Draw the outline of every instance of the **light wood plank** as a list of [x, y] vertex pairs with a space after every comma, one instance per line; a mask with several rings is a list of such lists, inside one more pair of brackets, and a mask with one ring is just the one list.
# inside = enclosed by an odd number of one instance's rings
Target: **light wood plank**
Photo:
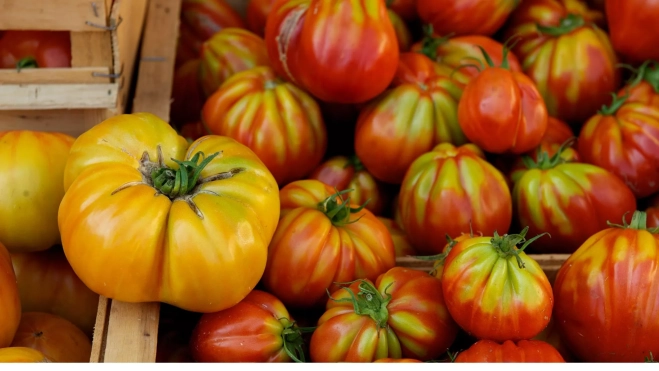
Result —
[[118, 90], [117, 84], [53, 84], [49, 85], [31, 84], [23, 85], [0, 85], [0, 110], [27, 110], [60, 109], [105, 108], [113, 108], [116, 106]]
[[90, 128], [110, 117], [116, 115], [116, 111], [105, 109], [82, 109], [78, 110], [72, 109], [70, 110], [14, 110], [6, 111], [0, 110], [0, 131], [9, 130], [33, 130], [51, 132], [61, 132], [76, 137]]
[[[72, 67], [105, 67], [110, 70], [113, 66], [112, 39], [112, 34], [109, 30], [105, 32], [71, 32], [72, 63]], [[108, 77], [108, 82], [110, 82]]]
[[104, 0], [59, 0], [55, 1], [35, 0], [0, 0], [0, 29], [7, 30], [62, 30], [99, 32], [104, 30], [85, 24], [89, 22], [103, 26], [107, 26], [107, 14]]
[[101, 361], [107, 363], [130, 362], [145, 362], [154, 363], [156, 356], [160, 303], [128, 303], [112, 300], [105, 345], [105, 351]]
[[95, 84], [109, 82], [107, 78], [94, 76], [94, 74], [109, 74], [110, 69], [106, 67], [89, 67], [85, 68], [44, 68], [26, 69], [19, 71], [11, 69], [0, 69], [0, 85], [21, 84], [79, 84], [86, 83]]
[[112, 300], [100, 295], [93, 337], [92, 344], [90, 363], [100, 363], [104, 361], [105, 347], [107, 336], [107, 332], [110, 308], [111, 306]]

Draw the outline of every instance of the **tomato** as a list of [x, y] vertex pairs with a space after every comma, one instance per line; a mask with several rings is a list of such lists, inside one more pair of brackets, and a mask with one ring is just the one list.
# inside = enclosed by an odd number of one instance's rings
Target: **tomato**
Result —
[[190, 122], [183, 125], [180, 130], [180, 135], [187, 139], [190, 143], [204, 136], [209, 134], [208, 131], [201, 121], [195, 122]]
[[587, 362], [641, 362], [651, 354], [659, 355], [659, 339], [656, 335], [659, 329], [656, 312], [659, 307], [659, 233], [658, 228], [646, 229], [646, 215], [642, 212], [634, 212], [630, 224], [619, 226], [614, 225], [593, 235], [571, 255], [559, 270], [554, 284], [555, 304], [555, 319], [561, 335], [567, 346], [580, 360]]
[[378, 277], [374, 284], [367, 280], [360, 280], [334, 293], [327, 302], [325, 313], [318, 319], [318, 326], [312, 336], [310, 346], [310, 355], [313, 362], [371, 362], [383, 358], [411, 358], [423, 361], [431, 360], [446, 352], [457, 336], [458, 328], [447, 311], [442, 295], [441, 282], [424, 272], [396, 266]]
[[204, 101], [203, 94], [198, 76], [201, 60], [197, 58], [186, 62], [176, 69], [174, 73], [174, 77], [172, 95], [172, 101], [170, 105], [170, 111], [171, 122], [176, 126], [180, 126], [189, 122], [199, 121]]
[[[547, 127], [548, 115], [546, 106], [535, 84], [524, 74], [510, 70], [504, 56], [502, 65], [496, 66], [488, 55], [484, 52], [488, 67], [475, 77], [466, 85], [458, 107], [458, 121], [466, 137], [485, 151], [498, 154], [505, 153], [521, 154], [534, 148], [540, 144]], [[507, 54], [506, 48], [503, 55]]]
[[460, 242], [467, 239], [473, 238], [475, 236], [471, 233], [468, 234], [464, 233], [457, 237], [458, 238], [453, 238], [446, 234], [446, 240], [447, 242], [440, 254], [429, 256], [416, 256], [415, 258], [420, 260], [429, 261], [433, 261], [433, 267], [429, 273], [436, 278], [441, 280], [443, 274], [445, 261], [452, 248]]
[[[327, 301], [327, 292], [334, 292], [340, 288], [333, 283], [348, 282], [364, 278], [373, 280], [395, 265], [395, 250], [391, 236], [386, 226], [369, 211], [353, 203], [347, 190], [337, 190], [317, 180], [300, 180], [287, 185], [280, 190], [281, 215], [277, 229], [270, 245], [266, 269], [262, 281], [266, 288], [290, 308], [301, 309], [321, 306]], [[301, 276], [307, 277], [300, 281]]]
[[388, 16], [394, 28], [400, 52], [405, 52], [409, 50], [411, 46], [413, 41], [413, 37], [407, 25], [401, 17], [397, 13], [392, 10], [388, 10]]
[[64, 68], [71, 67], [71, 50], [70, 33], [67, 31], [6, 31], [0, 40], [0, 69], [16, 68], [20, 69], [25, 68]]
[[249, 0], [246, 10], [246, 20], [247, 28], [254, 33], [262, 37], [265, 35], [265, 31], [267, 18], [276, 0]]
[[649, 207], [645, 210], [647, 217], [647, 226], [650, 228], [655, 228], [659, 227], [659, 194], [652, 198]]
[[76, 274], [93, 292], [123, 302], [163, 302], [194, 312], [215, 312], [234, 305], [244, 298], [260, 280], [267, 259], [267, 247], [274, 232], [279, 215], [277, 184], [271, 174], [253, 152], [231, 138], [205, 135], [190, 145], [168, 124], [152, 114], [137, 113], [116, 116], [106, 120], [79, 136], [73, 146], [66, 167], [64, 182], [66, 193], [60, 205], [58, 219], [64, 253]]
[[[526, 240], [527, 227], [521, 233], [501, 236], [495, 232], [493, 237], [477, 237], [466, 239], [454, 245], [446, 258], [441, 281], [445, 300], [450, 314], [460, 327], [470, 335], [482, 340], [491, 340], [501, 342], [508, 340], [516, 341], [530, 339], [539, 334], [547, 325], [551, 317], [554, 299], [550, 283], [542, 269], [536, 261], [526, 255], [524, 251], [529, 244], [543, 235], [538, 235]], [[523, 243], [521, 247], [516, 246]]]
[[546, 328], [542, 332], [532, 339], [540, 341], [545, 342], [555, 348], [560, 354], [563, 359], [567, 362], [573, 362], [575, 361], [574, 357], [561, 338], [555, 320], [552, 318]]
[[659, 107], [659, 62], [649, 60], [645, 62], [637, 69], [626, 66], [631, 69], [634, 75], [631, 81], [619, 91], [618, 95], [619, 97], [628, 96], [627, 102], [643, 103], [655, 107]]
[[225, 28], [245, 28], [244, 22], [240, 15], [224, 0], [183, 0], [181, 6], [179, 35], [177, 49], [176, 64], [180, 65], [191, 59], [199, 58], [202, 43], [210, 38], [216, 33]]
[[408, 256], [415, 255], [415, 251], [408, 239], [406, 234], [394, 220], [388, 218], [382, 217], [377, 217], [387, 228], [392, 238], [394, 244], [395, 252], [396, 257], [403, 257]]
[[12, 261], [16, 277], [23, 312], [45, 312], [59, 316], [73, 323], [91, 337], [95, 325], [99, 296], [88, 288], [84, 284], [76, 275], [67, 260], [61, 247], [57, 246], [42, 252], [12, 254]]
[[507, 233], [512, 220], [512, 204], [510, 190], [502, 174], [484, 159], [481, 151], [474, 144], [468, 144], [458, 147], [443, 142], [430, 151], [416, 159], [409, 169], [402, 184], [398, 206], [402, 226], [416, 250], [422, 254], [434, 254], [441, 253], [445, 245], [444, 235], [458, 236], [462, 233], [478, 232], [490, 235], [496, 231], [502, 234]]
[[278, 74], [287, 78], [321, 100], [338, 103], [359, 103], [368, 101], [384, 91], [390, 83], [396, 71], [399, 53], [395, 30], [390, 21], [384, 1], [378, 0], [351, 1], [347, 0], [330, 1], [322, 0], [281, 0], [274, 3], [266, 25], [265, 39], [272, 65]]
[[626, 102], [626, 97], [616, 97], [611, 105], [603, 108], [584, 125], [579, 136], [578, 143], [579, 156], [585, 161], [601, 167], [615, 174], [625, 182], [638, 198], [645, 197], [659, 191], [659, 106], [652, 106], [644, 103]]
[[32, 312], [27, 312], [22, 315], [20, 324], [15, 337], [12, 343], [11, 347], [28, 347], [39, 351], [44, 354], [47, 358], [53, 362], [64, 362], [68, 363], [77, 362], [88, 363], [91, 355], [91, 342], [85, 333], [72, 323], [65, 319], [48, 313]]
[[517, 177], [513, 191], [513, 202], [520, 225], [529, 227], [531, 235], [548, 232], [552, 238], [541, 239], [532, 246], [534, 250], [544, 253], [572, 253], [593, 234], [607, 228], [607, 221], [620, 219], [624, 214], [636, 210], [636, 201], [633, 193], [619, 178], [604, 169], [590, 164], [569, 162], [563, 162], [562, 149], [550, 157], [547, 152], [541, 153], [536, 162], [528, 158], [525, 163], [528, 170], [520, 173]]
[[418, 17], [416, 6], [417, 0], [386, 0], [387, 7], [397, 13], [404, 21], [408, 22], [415, 21]]
[[548, 343], [537, 340], [522, 340], [516, 343], [509, 340], [505, 341], [501, 344], [490, 340], [480, 340], [473, 345], [468, 349], [460, 353], [455, 360], [456, 363], [474, 363], [478, 362], [491, 363], [559, 363], [565, 362], [560, 353]]
[[503, 25], [510, 14], [517, 7], [519, 0], [494, 0], [485, 2], [477, 0], [446, 0], [442, 1], [430, 0], [417, 0], [417, 10], [420, 17], [423, 22], [432, 24], [435, 30], [442, 35], [446, 35], [451, 33], [458, 36], [463, 35], [480, 35], [491, 36]]
[[606, 17], [608, 22], [611, 40], [612, 44], [616, 51], [624, 56], [628, 59], [635, 62], [640, 62], [647, 59], [659, 60], [659, 51], [656, 46], [656, 42], [659, 38], [659, 32], [654, 21], [659, 17], [659, 3], [651, 0], [607, 0], [605, 3]]
[[355, 131], [355, 151], [368, 171], [381, 181], [400, 185], [407, 170], [414, 160], [440, 143], [449, 142], [457, 145], [464, 144], [467, 140], [461, 130], [457, 115], [458, 102], [462, 93], [462, 85], [450, 79], [450, 69], [436, 64], [424, 55], [416, 53], [405, 53], [400, 56], [398, 69], [392, 88], [363, 108], [360, 113]]
[[41, 251], [59, 243], [60, 235], [57, 226], [57, 210], [64, 194], [62, 183], [64, 169], [69, 151], [75, 139], [65, 134], [30, 131], [6, 131], [0, 133], [0, 172], [0, 188], [5, 196], [0, 199], [0, 240], [10, 252], [22, 252]]
[[3, 318], [0, 322], [0, 348], [9, 346], [19, 325], [21, 317], [21, 304], [18, 289], [10, 255], [6, 248], [0, 242], [0, 318]]
[[545, 102], [550, 115], [578, 126], [610, 100], [608, 93], [617, 89], [620, 81], [620, 73], [616, 67], [617, 59], [606, 33], [595, 24], [601, 13], [589, 10], [580, 0], [525, 0], [512, 15], [506, 37], [519, 39], [513, 50], [522, 63], [525, 72], [536, 84]]
[[302, 333], [295, 323], [282, 302], [271, 294], [258, 290], [254, 290], [239, 303], [232, 307], [218, 312], [205, 314], [201, 318], [194, 330], [190, 344], [194, 359], [198, 362], [276, 362], [305, 361], [304, 352], [302, 348]]
[[259, 67], [235, 75], [224, 83], [205, 103], [202, 114], [203, 122], [211, 133], [228, 136], [247, 146], [257, 154], [274, 176], [280, 187], [294, 180], [301, 179], [310, 173], [320, 164], [327, 147], [327, 138], [326, 129], [318, 105], [313, 98], [293, 84], [279, 79], [270, 67]]
[[47, 363], [51, 361], [46, 358], [42, 353], [36, 350], [26, 347], [8, 347], [6, 348], [0, 348], [0, 363]]
[[378, 181], [366, 170], [357, 156], [345, 157], [347, 156], [336, 156], [327, 160], [314, 170], [308, 179], [316, 179], [330, 186], [341, 190], [348, 189], [352, 190], [350, 194], [352, 202], [359, 205], [366, 203], [365, 208], [369, 210], [375, 215], [379, 215], [384, 211], [386, 204], [386, 196], [382, 184]]
[[415, 359], [409, 358], [394, 359], [392, 358], [381, 358], [374, 361], [372, 362], [375, 363], [422, 363], [424, 362]]

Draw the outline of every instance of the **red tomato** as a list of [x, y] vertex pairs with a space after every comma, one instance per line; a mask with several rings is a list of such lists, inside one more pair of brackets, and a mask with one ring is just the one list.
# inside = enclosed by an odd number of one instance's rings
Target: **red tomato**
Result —
[[230, 77], [240, 72], [260, 66], [269, 66], [269, 61], [264, 40], [252, 32], [239, 28], [224, 28], [202, 44], [201, 51], [201, 62], [199, 68], [199, 77], [202, 89], [206, 97], [211, 95]]
[[462, 93], [462, 85], [450, 79], [451, 70], [445, 66], [438, 65], [424, 55], [416, 53], [402, 53], [392, 88], [363, 108], [359, 116], [355, 133], [355, 151], [368, 171], [378, 179], [387, 183], [400, 184], [407, 170], [414, 160], [440, 143], [447, 142], [459, 145], [467, 142], [458, 122], [457, 112], [458, 102]]
[[224, 0], [183, 0], [181, 6], [179, 34], [176, 61], [177, 65], [182, 64], [191, 59], [199, 58], [202, 43], [224, 28], [234, 27], [241, 28], [245, 28], [245, 25], [240, 15]]
[[394, 28], [400, 52], [405, 52], [409, 50], [411, 46], [413, 41], [413, 37], [407, 25], [401, 17], [394, 11], [389, 9], [388, 14], [390, 20]]
[[494, 34], [504, 23], [510, 14], [517, 7], [519, 0], [492, 0], [488, 1], [474, 0], [445, 0], [441, 1], [433, 0], [417, 0], [417, 10], [420, 17], [423, 22], [432, 24], [437, 33], [442, 35], [446, 35], [451, 33], [457, 35], [484, 35], [489, 36]]
[[[277, 229], [270, 245], [266, 270], [262, 280], [266, 288], [290, 308], [309, 308], [323, 305], [327, 299], [327, 292], [334, 292], [340, 288], [333, 283], [349, 282], [364, 278], [373, 280], [395, 265], [395, 250], [391, 236], [385, 225], [376, 218], [370, 211], [362, 209], [343, 197], [344, 192], [338, 192], [331, 187], [317, 180], [300, 180], [287, 185], [280, 190], [281, 215]], [[301, 276], [307, 277], [300, 281]]]
[[512, 341], [508, 340], [500, 344], [496, 342], [488, 340], [482, 340], [477, 342], [467, 350], [460, 353], [455, 360], [456, 363], [474, 363], [479, 362], [492, 363], [561, 363], [565, 362], [560, 353], [548, 343], [537, 340], [521, 340], [516, 344]]
[[383, 358], [411, 358], [423, 361], [431, 360], [446, 352], [457, 336], [458, 328], [447, 311], [442, 295], [441, 282], [424, 272], [400, 267], [394, 267], [378, 277], [374, 286], [369, 280], [360, 280], [334, 293], [327, 303], [325, 312], [318, 321], [318, 326], [312, 336], [310, 346], [310, 355], [313, 362], [371, 362]]
[[320, 164], [327, 147], [327, 138], [326, 129], [318, 105], [311, 96], [291, 83], [281, 81], [270, 67], [258, 67], [235, 75], [225, 82], [205, 103], [202, 114], [203, 122], [211, 133], [233, 138], [248, 147], [257, 154], [271, 172], [280, 186], [304, 177]]
[[521, 154], [533, 149], [539, 145], [547, 128], [548, 115], [546, 106], [535, 84], [525, 75], [519, 72], [510, 71], [505, 61], [499, 66], [495, 66], [490, 59], [486, 68], [466, 85], [458, 107], [458, 120], [464, 133], [469, 140], [487, 152], [500, 154], [505, 153]]
[[3, 318], [0, 322], [0, 349], [10, 345], [18, 327], [21, 317], [21, 305], [19, 293], [10, 255], [6, 248], [0, 242], [0, 318]]
[[659, 30], [656, 25], [656, 21], [659, 17], [659, 2], [652, 0], [607, 0], [605, 3], [606, 14], [612, 43], [616, 51], [624, 56], [631, 61], [640, 62], [647, 59], [659, 60], [659, 50], [656, 43], [659, 38]]
[[[633, 102], [644, 103], [651, 106], [659, 107], [659, 62], [653, 61], [646, 61], [637, 69], [631, 68], [634, 73], [634, 75], [630, 83], [629, 83], [621, 89], [618, 94], [619, 97], [628, 96], [627, 102]], [[629, 68], [631, 66], [625, 66]]]
[[[454, 245], [446, 257], [441, 282], [447, 307], [453, 318], [468, 334], [482, 340], [490, 340], [502, 342], [508, 340], [518, 341], [532, 338], [540, 333], [547, 325], [550, 319], [554, 300], [551, 286], [544, 272], [537, 262], [524, 253], [525, 248], [532, 242], [544, 235], [538, 235], [526, 241], [527, 227], [521, 233], [500, 236], [495, 232], [493, 237], [477, 237], [466, 239]], [[516, 246], [523, 243], [521, 247]]]
[[205, 314], [200, 319], [193, 332], [190, 342], [193, 357], [198, 362], [276, 362], [305, 361], [304, 352], [302, 348], [302, 332], [295, 323], [282, 302], [271, 294], [255, 289], [240, 302], [234, 306], [218, 312]]
[[201, 121], [195, 122], [189, 122], [183, 125], [180, 130], [180, 135], [184, 137], [187, 140], [192, 142], [204, 136], [209, 134], [208, 131]]
[[170, 117], [173, 124], [179, 127], [186, 123], [200, 120], [204, 99], [199, 78], [200, 59], [196, 58], [186, 62], [176, 69], [174, 76]]
[[246, 10], [246, 18], [247, 28], [254, 33], [264, 38], [267, 18], [276, 0], [249, 0]]
[[574, 356], [573, 356], [563, 340], [562, 340], [554, 319], [552, 318], [546, 328], [542, 332], [532, 339], [533, 340], [541, 341], [545, 342], [553, 347], [558, 351], [565, 361], [570, 362], [575, 362]]
[[650, 205], [645, 211], [647, 215], [647, 226], [650, 228], [655, 228], [659, 227], [659, 193], [651, 200]]
[[70, 33], [66, 31], [6, 31], [0, 41], [0, 69], [9, 68], [64, 68], [71, 67], [71, 50]]
[[616, 97], [611, 105], [603, 108], [584, 125], [579, 136], [578, 143], [579, 156], [585, 161], [601, 167], [621, 177], [638, 198], [645, 197], [659, 191], [659, 106], [653, 106], [643, 103], [627, 102], [625, 97]]
[[415, 251], [411, 244], [407, 238], [406, 234], [394, 220], [387, 218], [381, 217], [377, 218], [386, 226], [390, 233], [394, 244], [396, 257], [403, 257], [408, 256], [415, 255]]
[[390, 83], [396, 71], [399, 52], [395, 31], [389, 19], [384, 0], [366, 0], [357, 2], [348, 0], [329, 1], [323, 0], [282, 0], [275, 3], [268, 18], [265, 37], [271, 62], [278, 74], [286, 77], [321, 100], [339, 103], [361, 103], [373, 98], [385, 90]]
[[646, 357], [659, 354], [659, 323], [657, 316], [659, 301], [659, 229], [646, 229], [646, 215], [642, 212], [634, 212], [630, 224], [625, 223], [621, 226], [613, 226], [591, 236], [576, 252], [571, 255], [558, 272], [554, 285], [555, 301], [555, 319], [561, 335], [567, 346], [580, 360], [587, 362], [643, 362]]
[[417, 0], [386, 0], [388, 8], [392, 10], [398, 14], [404, 21], [408, 22], [416, 20], [418, 18], [417, 9]]
[[595, 24], [602, 15], [598, 12], [589, 10], [581, 0], [524, 0], [512, 15], [506, 37], [515, 38], [519, 40], [513, 49], [524, 67], [524, 71], [536, 84], [543, 97], [550, 115], [578, 126], [610, 100], [608, 93], [617, 89], [620, 81], [620, 73], [616, 67], [617, 59], [606, 33]]
[[447, 235], [446, 238], [447, 242], [441, 253], [431, 256], [418, 256], [415, 258], [422, 260], [430, 261], [434, 261], [433, 267], [430, 272], [431, 275], [441, 280], [443, 274], [446, 258], [450, 252], [452, 248], [460, 242], [467, 239], [473, 238], [475, 236], [471, 233], [467, 234], [464, 233], [456, 238], [452, 238]]
[[446, 242], [444, 235], [455, 236], [473, 231], [490, 235], [497, 231], [502, 234], [507, 233], [512, 219], [512, 203], [509, 188], [502, 174], [484, 159], [481, 151], [474, 144], [468, 144], [458, 147], [443, 142], [429, 152], [417, 158], [410, 167], [402, 183], [398, 205], [402, 227], [406, 232], [415, 249], [422, 254], [436, 254], [442, 252]]
[[329, 159], [316, 168], [309, 178], [318, 180], [330, 186], [340, 190], [351, 189], [350, 196], [353, 203], [360, 205], [366, 203], [365, 208], [369, 210], [375, 215], [379, 215], [384, 211], [387, 201], [385, 193], [382, 184], [373, 177], [365, 168], [357, 156], [353, 156], [349, 158], [344, 156], [336, 156]]
[[377, 360], [373, 361], [373, 363], [423, 363], [422, 361], [414, 359], [408, 358], [395, 359], [391, 358], [382, 358]]

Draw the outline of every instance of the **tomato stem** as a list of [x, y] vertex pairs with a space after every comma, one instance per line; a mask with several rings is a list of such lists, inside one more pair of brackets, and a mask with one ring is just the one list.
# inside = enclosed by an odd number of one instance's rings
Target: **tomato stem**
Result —
[[356, 282], [360, 282], [358, 286], [360, 291], [356, 293], [348, 287], [341, 287], [349, 293], [350, 298], [339, 299], [335, 299], [330, 296], [330, 299], [336, 302], [349, 302], [353, 304], [354, 312], [359, 315], [367, 315], [375, 321], [379, 329], [386, 328], [389, 316], [387, 307], [392, 297], [387, 292], [388, 288], [394, 283], [389, 284], [384, 290], [385, 297], [367, 280], [362, 279], [348, 283], [336, 283], [342, 285], [347, 285]]
[[365, 168], [363, 164], [356, 154], [352, 156], [350, 156], [347, 162], [344, 166], [343, 168], [346, 169], [350, 167], [353, 167], [355, 172], [358, 172], [364, 170]]
[[296, 323], [287, 318], [280, 318], [279, 321], [283, 324], [284, 328], [282, 332], [283, 348], [287, 354], [294, 362], [301, 363], [306, 362], [303, 346], [304, 342], [303, 337], [303, 333], [312, 332], [316, 329], [314, 328], [301, 328], [296, 325]]
[[356, 219], [351, 221], [350, 217], [352, 213], [356, 213], [362, 211], [368, 203], [370, 199], [360, 206], [356, 208], [350, 207], [350, 196], [345, 201], [342, 196], [342, 195], [353, 191], [353, 189], [346, 189], [348, 190], [338, 191], [318, 204], [318, 209], [327, 215], [327, 216], [335, 226], [346, 226], [344, 225], [355, 223], [359, 221], [363, 215]]
[[449, 40], [453, 35], [453, 33], [447, 35], [442, 37], [438, 37], [434, 35], [434, 28], [432, 24], [427, 24], [423, 26], [424, 37], [422, 41], [422, 45], [421, 54], [423, 54], [432, 60], [437, 62], [437, 49], [442, 45], [449, 41]]
[[20, 71], [23, 69], [30, 68], [37, 68], [39, 67], [37, 62], [35, 58], [33, 57], [26, 57], [19, 60], [16, 65], [17, 70]]
[[659, 62], [651, 60], [647, 60], [637, 69], [627, 64], [618, 64], [618, 67], [622, 67], [627, 69], [633, 72], [633, 75], [628, 82], [628, 88], [632, 88], [644, 81], [651, 85], [655, 93], [659, 93]]
[[609, 106], [603, 105], [601, 109], [597, 112], [601, 115], [608, 116], [614, 115], [624, 104], [629, 97], [629, 92], [623, 96], [621, 97], [614, 93], [611, 93], [613, 98], [611, 103]]
[[612, 223], [608, 220], [607, 223], [610, 227], [615, 227], [619, 228], [628, 229], [644, 230], [649, 232], [655, 234], [659, 233], [659, 227], [649, 228], [647, 226], [647, 215], [644, 211], [633, 211], [631, 222], [627, 225], [626, 218], [627, 212], [623, 216], [623, 224], [621, 225]]
[[572, 13], [561, 19], [559, 26], [543, 26], [539, 24], [536, 24], [537, 30], [541, 33], [551, 36], [558, 37], [569, 33], [585, 25], [585, 20], [580, 16]]
[[563, 152], [568, 148], [571, 147], [576, 139], [576, 137], [571, 137], [562, 144], [554, 155], [550, 157], [548, 152], [541, 147], [543, 146], [539, 146], [536, 153], [536, 160], [534, 161], [530, 156], [526, 155], [522, 157], [522, 161], [527, 169], [535, 169], [546, 170], [551, 169], [562, 163], [566, 162], [565, 161], [562, 156]]
[[[547, 232], [537, 235], [526, 241], [526, 234], [528, 231], [529, 227], [527, 226], [518, 234], [499, 236], [497, 232], [494, 232], [494, 236], [491, 240], [492, 245], [499, 253], [502, 258], [506, 258], [515, 257], [516, 260], [520, 269], [524, 269], [525, 265], [520, 255], [532, 242], [545, 235], [549, 235]], [[520, 248], [516, 246], [521, 243], [524, 243]]]

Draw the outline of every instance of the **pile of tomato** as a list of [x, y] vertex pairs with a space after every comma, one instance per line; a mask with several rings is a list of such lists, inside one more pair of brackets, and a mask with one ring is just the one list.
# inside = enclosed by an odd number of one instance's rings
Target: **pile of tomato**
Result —
[[[474, 0], [250, 0], [245, 19], [223, 0], [183, 0], [169, 124], [148, 112], [116, 116], [73, 138], [57, 133], [18, 131], [0, 133], [0, 188], [7, 194], [0, 203], [0, 360], [85, 361], [99, 294], [121, 302], [163, 302], [158, 343], [158, 362], [652, 362], [659, 353], [659, 159], [659, 33], [659, 3], [648, 0], [499, 0], [486, 2]], [[566, 259], [555, 276], [548, 276], [532, 254], [559, 254]], [[16, 65], [30, 53], [15, 51], [9, 64]], [[41, 336], [48, 333], [73, 334], [63, 339]]]

